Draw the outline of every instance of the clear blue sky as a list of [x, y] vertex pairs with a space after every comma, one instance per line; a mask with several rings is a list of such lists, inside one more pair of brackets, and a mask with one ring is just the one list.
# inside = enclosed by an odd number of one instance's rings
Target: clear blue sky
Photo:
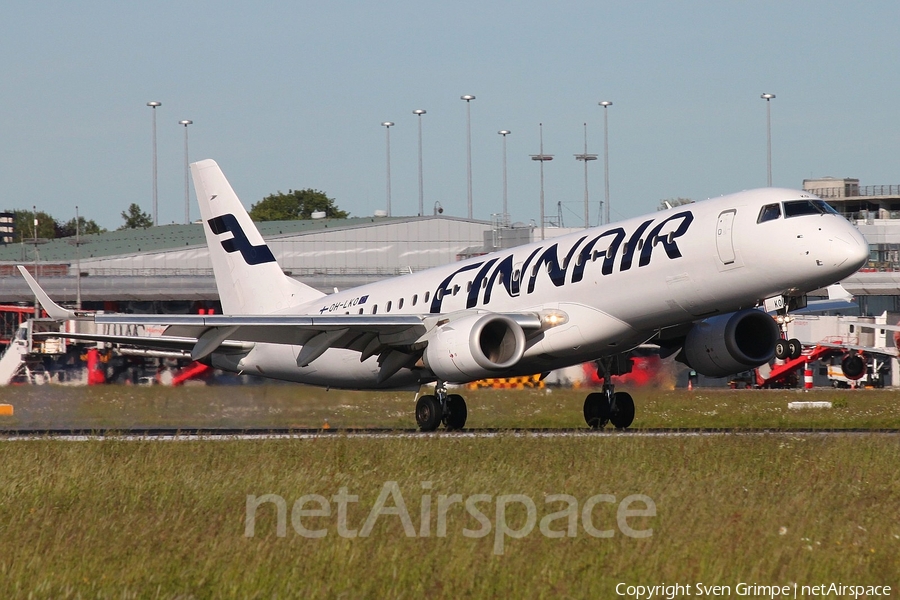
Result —
[[513, 220], [538, 219], [538, 165], [527, 156], [538, 152], [538, 123], [544, 123], [544, 150], [557, 156], [544, 170], [548, 214], [562, 200], [567, 226], [582, 224], [583, 170], [572, 154], [583, 151], [583, 122], [588, 124], [589, 150], [602, 156], [589, 166], [592, 221], [603, 193], [603, 115], [597, 101], [609, 99], [610, 184], [613, 220], [653, 211], [661, 198], [703, 198], [766, 185], [765, 92], [772, 92], [774, 185], [799, 188], [804, 177], [859, 177], [862, 184], [900, 184], [898, 108], [900, 101], [900, 4], [894, 1], [614, 2], [418, 2], [389, 0], [381, 2], [28, 2], [13, 0], [0, 8], [2, 71], [0, 90], [0, 209], [37, 207], [67, 221], [75, 209], [109, 229], [122, 225], [120, 214], [132, 201], [151, 211], [151, 100], [158, 100], [159, 222], [183, 221], [183, 129], [176, 122], [190, 118], [190, 160], [217, 159], [247, 207], [273, 191], [311, 187], [323, 190], [353, 215], [370, 215], [385, 205], [385, 120], [391, 120], [393, 214], [416, 214], [418, 202], [417, 125], [412, 110], [423, 107], [425, 212], [439, 200], [450, 215], [466, 215], [466, 113], [462, 93], [478, 97], [471, 104], [475, 217], [487, 219], [501, 208], [501, 139], [496, 131], [508, 128], [509, 196]]

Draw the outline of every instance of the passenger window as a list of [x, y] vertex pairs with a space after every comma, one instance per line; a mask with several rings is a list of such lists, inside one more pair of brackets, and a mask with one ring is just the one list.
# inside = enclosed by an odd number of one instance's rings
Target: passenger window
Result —
[[424, 302], [428, 303], [430, 296], [430, 292], [427, 291], [424, 296]]
[[375, 304], [374, 306], [373, 304], [372, 313], [373, 315], [377, 314], [377, 304]]
[[401, 310], [403, 307], [404, 303], [404, 299], [402, 297], [398, 302], [398, 310]]
[[412, 306], [416, 306], [417, 302], [417, 294], [414, 294], [412, 298]]
[[391, 310], [392, 305], [392, 301], [388, 301], [386, 305], [385, 313], [386, 312], [390, 312]]
[[760, 211], [757, 223], [761, 223], [780, 218], [781, 214], [780, 207], [778, 204], [770, 204], [762, 207]]

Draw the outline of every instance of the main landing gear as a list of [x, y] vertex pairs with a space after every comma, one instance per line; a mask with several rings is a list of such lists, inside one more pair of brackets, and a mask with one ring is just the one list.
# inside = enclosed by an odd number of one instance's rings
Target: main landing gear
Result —
[[417, 402], [415, 411], [417, 424], [421, 431], [428, 432], [435, 431], [442, 423], [447, 430], [460, 430], [464, 428], [467, 418], [467, 408], [464, 398], [457, 394], [448, 394], [445, 384], [438, 382], [435, 388], [435, 395], [422, 395]]
[[619, 357], [605, 358], [598, 361], [598, 371], [604, 382], [601, 392], [589, 394], [584, 403], [584, 418], [589, 427], [593, 429], [602, 429], [610, 422], [616, 429], [624, 429], [630, 426], [634, 420], [635, 410], [633, 399], [630, 394], [623, 392], [615, 392], [611, 379], [612, 372], [616, 365], [615, 361]]

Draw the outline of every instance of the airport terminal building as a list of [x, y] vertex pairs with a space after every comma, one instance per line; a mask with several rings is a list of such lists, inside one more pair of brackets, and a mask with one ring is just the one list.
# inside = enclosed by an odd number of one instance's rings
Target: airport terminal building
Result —
[[[34, 301], [32, 295], [14, 266], [22, 263], [34, 272], [50, 295], [62, 303], [75, 303], [79, 292], [84, 309], [152, 312], [151, 302], [160, 311], [194, 312], [194, 308], [214, 308], [219, 300], [201, 223], [170, 225], [84, 236], [76, 246], [73, 238], [0, 245], [0, 305]], [[282, 268], [288, 274], [324, 292], [352, 287], [393, 276], [423, 270], [486, 252], [531, 241], [531, 227], [500, 228], [487, 222], [440, 216], [402, 218], [376, 217], [269, 222], [256, 224]]]

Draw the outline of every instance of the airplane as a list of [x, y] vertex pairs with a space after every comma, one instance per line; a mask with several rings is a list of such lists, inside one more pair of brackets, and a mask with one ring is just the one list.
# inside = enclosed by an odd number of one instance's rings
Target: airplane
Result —
[[[449, 392], [448, 384], [462, 384], [484, 378], [529, 375], [596, 360], [604, 388], [587, 396], [582, 410], [589, 428], [629, 428], [635, 416], [634, 400], [627, 392], [615, 391], [611, 376], [627, 372], [627, 351], [645, 343], [653, 343], [700, 373], [716, 377], [750, 369], [770, 361], [781, 335], [775, 320], [762, 309], [766, 301], [788, 305], [857, 271], [868, 259], [868, 244], [856, 228], [820, 199], [808, 192], [776, 188], [751, 190], [665, 210], [325, 295], [284, 273], [215, 160], [203, 160], [190, 165], [223, 312], [219, 315], [86, 314], [56, 305], [22, 266], [18, 267], [52, 319], [88, 319], [100, 324], [161, 325], [167, 328], [161, 337], [63, 333], [55, 336], [180, 352], [218, 369], [326, 387], [366, 390], [393, 389], [416, 391], [415, 419], [422, 431], [463, 429], [469, 413], [463, 396]], [[435, 393], [417, 394], [422, 386], [434, 383]]]

